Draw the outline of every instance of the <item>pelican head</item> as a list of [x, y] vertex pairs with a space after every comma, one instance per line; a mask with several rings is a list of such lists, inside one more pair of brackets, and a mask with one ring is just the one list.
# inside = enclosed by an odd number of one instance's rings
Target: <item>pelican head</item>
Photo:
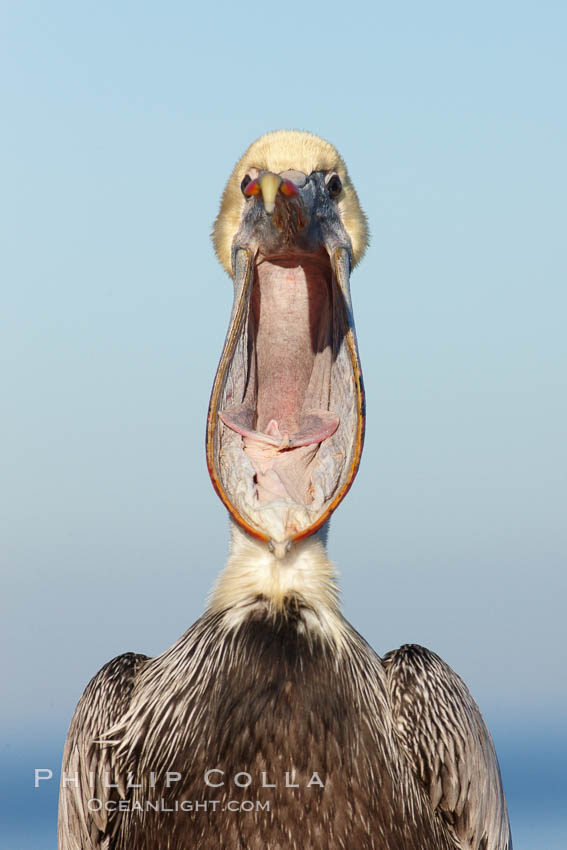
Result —
[[235, 521], [250, 535], [266, 542], [277, 557], [283, 557], [293, 544], [320, 529], [345, 496], [355, 476], [361, 456], [364, 432], [364, 396], [350, 294], [350, 270], [362, 259], [368, 240], [366, 220], [342, 159], [333, 146], [309, 132], [277, 131], [257, 139], [238, 161], [226, 185], [212, 235], [218, 259], [234, 281], [234, 301], [228, 332], [213, 386], [207, 421], [207, 462], [213, 485]]

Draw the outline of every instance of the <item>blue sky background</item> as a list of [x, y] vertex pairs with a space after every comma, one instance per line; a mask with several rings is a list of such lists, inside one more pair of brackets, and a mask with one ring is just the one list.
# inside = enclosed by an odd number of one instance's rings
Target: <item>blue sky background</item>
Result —
[[368, 398], [367, 441], [359, 478], [332, 523], [329, 551], [340, 569], [346, 614], [380, 653], [412, 640], [438, 651], [468, 683], [494, 734], [510, 805], [516, 850], [564, 847], [567, 751], [565, 651], [566, 473], [566, 271], [565, 224], [567, 125], [565, 103], [567, 7], [562, 2], [382, 3], [203, 4], [200, 10], [185, 2], [23, 2], [4, 2], [0, 36], [1, 134], [0, 255], [2, 380], [0, 529], [4, 664], [1, 850], [55, 850], [56, 782], [33, 791], [33, 767], [58, 767], [68, 722], [85, 684], [107, 659], [128, 649], [154, 654], [166, 649], [200, 614], [208, 591], [226, 556], [228, 535], [226, 515], [207, 478], [203, 446], [206, 405], [231, 306], [231, 285], [214, 257], [208, 236], [223, 186], [236, 159], [255, 137], [282, 126], [309, 129], [331, 140], [344, 155], [370, 221], [373, 246], [351, 281]]

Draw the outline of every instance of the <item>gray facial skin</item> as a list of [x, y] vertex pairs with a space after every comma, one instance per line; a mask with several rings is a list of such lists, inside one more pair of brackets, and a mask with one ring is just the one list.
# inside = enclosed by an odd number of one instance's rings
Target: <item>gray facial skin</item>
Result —
[[[298, 190], [298, 197], [287, 197], [278, 191], [275, 209], [271, 215], [266, 212], [261, 195], [250, 197], [247, 201], [241, 224], [234, 240], [232, 258], [234, 268], [236, 254], [239, 249], [248, 248], [254, 253], [258, 251], [265, 256], [279, 256], [287, 254], [317, 254], [324, 248], [330, 256], [339, 248], [346, 249], [350, 257], [352, 250], [350, 240], [338, 212], [336, 201], [331, 199], [327, 186], [329, 179], [332, 175], [319, 171], [307, 176], [295, 171], [281, 173], [281, 177], [292, 181]], [[260, 172], [260, 177], [266, 172]]]

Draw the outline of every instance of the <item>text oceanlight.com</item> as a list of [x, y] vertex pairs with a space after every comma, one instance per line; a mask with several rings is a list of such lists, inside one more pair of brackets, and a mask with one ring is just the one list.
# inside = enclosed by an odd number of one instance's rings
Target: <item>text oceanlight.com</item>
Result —
[[252, 800], [237, 801], [233, 800], [222, 802], [218, 800], [176, 800], [172, 801], [156, 800], [132, 801], [128, 800], [110, 801], [102, 801], [96, 797], [87, 801], [87, 806], [90, 811], [99, 811], [103, 809], [108, 812], [143, 812], [154, 811], [163, 813], [172, 812], [217, 812], [232, 811], [237, 812], [260, 811], [270, 811], [270, 801]]

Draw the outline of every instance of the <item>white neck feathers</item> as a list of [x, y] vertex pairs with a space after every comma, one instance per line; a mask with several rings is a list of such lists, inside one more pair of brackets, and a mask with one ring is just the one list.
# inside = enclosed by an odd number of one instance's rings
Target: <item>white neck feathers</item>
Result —
[[339, 607], [339, 594], [334, 566], [328, 559], [321, 534], [314, 535], [292, 546], [291, 550], [282, 558], [277, 558], [263, 542], [255, 540], [232, 523], [232, 537], [228, 561], [211, 594], [208, 608], [210, 612], [225, 612], [226, 625], [237, 626], [255, 605], [269, 606], [270, 612], [275, 615], [284, 609], [286, 600], [295, 597], [306, 610], [309, 625], [316, 625], [329, 636], [338, 637], [337, 632], [341, 632], [343, 620]]

